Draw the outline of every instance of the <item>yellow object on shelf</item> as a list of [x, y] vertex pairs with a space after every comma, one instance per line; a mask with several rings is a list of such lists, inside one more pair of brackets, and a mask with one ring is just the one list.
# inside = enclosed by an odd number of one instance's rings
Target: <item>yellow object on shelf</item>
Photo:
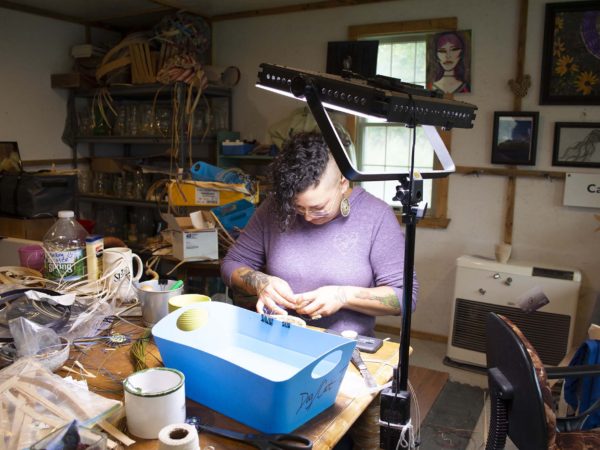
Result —
[[252, 194], [244, 184], [232, 184], [216, 182], [206, 182], [186, 180], [184, 181], [171, 181], [168, 186], [169, 203], [174, 206], [203, 206], [210, 207], [219, 206], [239, 200], [245, 199], [255, 204], [258, 203], [259, 196], [258, 183], [254, 192]]

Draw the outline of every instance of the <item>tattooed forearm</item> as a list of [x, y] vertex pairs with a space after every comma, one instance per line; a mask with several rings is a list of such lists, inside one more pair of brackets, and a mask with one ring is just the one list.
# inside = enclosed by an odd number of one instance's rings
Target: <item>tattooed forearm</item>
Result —
[[399, 309], [401, 308], [399, 300], [396, 294], [392, 294], [383, 296], [379, 295], [375, 295], [367, 291], [361, 291], [357, 294], [357, 298], [376, 301], [385, 306], [391, 307], [395, 309]]
[[246, 288], [250, 288], [250, 289], [255, 291], [256, 295], [260, 295], [262, 291], [269, 283], [269, 276], [261, 272], [248, 269], [243, 269], [239, 275]]
[[346, 304], [348, 300], [347, 295], [344, 288], [341, 285], [336, 291], [335, 296], [335, 300], [339, 302], [342, 306]]

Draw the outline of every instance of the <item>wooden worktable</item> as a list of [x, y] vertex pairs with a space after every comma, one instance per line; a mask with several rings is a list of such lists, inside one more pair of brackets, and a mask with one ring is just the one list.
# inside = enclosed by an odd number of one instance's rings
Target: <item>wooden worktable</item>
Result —
[[[334, 405], [293, 432], [312, 439], [315, 450], [330, 450], [349, 430], [354, 438], [368, 438], [370, 442], [378, 442], [377, 425], [379, 408], [377, 393], [367, 389], [359, 373], [350, 363]], [[73, 348], [67, 366], [80, 371], [77, 361], [96, 378], [85, 378], [91, 390], [99, 394], [116, 399], [123, 400], [122, 380], [134, 371], [130, 356], [131, 343], [117, 348], [111, 348], [102, 343], [88, 345], [83, 351]], [[422, 420], [433, 403], [447, 378], [447, 374], [417, 367], [409, 367], [409, 376], [418, 396]], [[399, 347], [397, 343], [385, 342], [377, 353], [372, 354], [362, 353], [363, 358], [379, 385], [383, 385], [391, 379], [393, 366], [397, 364]], [[255, 432], [246, 426], [188, 399], [187, 404], [187, 416], [197, 416], [203, 423], [242, 432]], [[211, 445], [220, 450], [227, 449], [236, 450], [253, 448], [238, 442], [204, 433], [200, 435], [201, 448]], [[113, 326], [113, 331], [126, 335], [135, 342], [146, 330], [136, 324], [135, 319], [130, 319], [133, 323], [116, 322]], [[153, 342], [149, 340], [146, 350], [146, 364], [151, 367], [161, 365], [160, 355]], [[132, 436], [137, 442], [129, 448], [134, 449], [154, 450], [158, 448], [158, 441], [138, 439]], [[364, 448], [377, 448], [368, 444]]]
[[[314, 444], [314, 449], [327, 450], [332, 448], [357, 420], [376, 396], [376, 392], [368, 392], [358, 371], [350, 364], [334, 405], [296, 430], [295, 433], [301, 434], [311, 439]], [[122, 400], [123, 396], [121, 381], [134, 371], [129, 355], [131, 344], [115, 348], [108, 347], [103, 344], [90, 345], [83, 351], [73, 349], [69, 360], [66, 365], [76, 370], [81, 370], [75, 363], [76, 360], [88, 371], [97, 377], [86, 379], [91, 390], [105, 396]], [[396, 364], [398, 359], [398, 344], [385, 342], [383, 346], [376, 354], [362, 354], [370, 370], [379, 384], [384, 384], [392, 377], [392, 366]], [[187, 416], [199, 416], [202, 422], [224, 428], [240, 431], [254, 431], [242, 424], [188, 399], [187, 406]], [[210, 444], [219, 449], [243, 449], [252, 447], [216, 436], [202, 433], [200, 437], [201, 449]], [[114, 330], [134, 339], [139, 338], [144, 330], [131, 324], [121, 322], [114, 325]], [[146, 347], [146, 361], [149, 367], [161, 365], [159, 352], [151, 340]], [[138, 442], [129, 448], [136, 449], [158, 449], [158, 441], [133, 438]]]

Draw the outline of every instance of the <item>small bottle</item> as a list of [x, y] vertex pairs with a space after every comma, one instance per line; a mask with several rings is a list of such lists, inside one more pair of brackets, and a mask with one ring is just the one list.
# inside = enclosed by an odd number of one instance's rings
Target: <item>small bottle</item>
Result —
[[89, 235], [86, 239], [86, 252], [87, 272], [88, 280], [95, 281], [102, 277], [103, 270], [103, 263], [102, 265], [103, 257], [104, 243], [102, 235]]
[[58, 219], [52, 227], [48, 230], [43, 239], [43, 245], [45, 249], [45, 257], [44, 274], [47, 279], [57, 281], [75, 281], [85, 277], [86, 273], [85, 253], [87, 232], [75, 219], [73, 211], [58, 211]]

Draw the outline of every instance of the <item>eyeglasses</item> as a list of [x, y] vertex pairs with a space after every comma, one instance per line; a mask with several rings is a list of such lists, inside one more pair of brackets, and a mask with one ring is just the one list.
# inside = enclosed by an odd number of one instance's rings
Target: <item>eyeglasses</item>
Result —
[[326, 205], [320, 208], [308, 208], [308, 209], [297, 206], [295, 206], [295, 209], [298, 214], [303, 216], [310, 215], [311, 217], [318, 218], [326, 217], [332, 214], [334, 208], [335, 202], [337, 199], [337, 194], [336, 197], [331, 198]]

